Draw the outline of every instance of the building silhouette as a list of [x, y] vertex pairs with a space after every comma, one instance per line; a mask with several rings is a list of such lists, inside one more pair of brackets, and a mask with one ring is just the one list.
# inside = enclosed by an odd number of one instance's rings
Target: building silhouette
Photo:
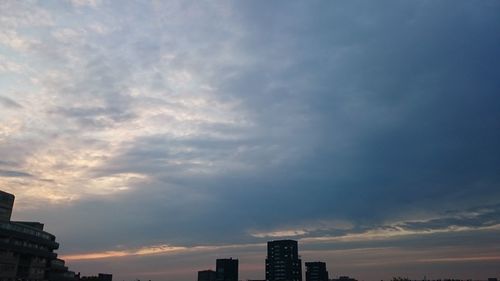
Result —
[[14, 195], [1, 191], [0, 192], [0, 222], [9, 222], [11, 219], [12, 211], [15, 198]]
[[91, 276], [81, 277], [80, 280], [83, 281], [112, 281], [112, 274], [108, 274], [100, 273], [96, 276]]
[[234, 259], [230, 258], [228, 259], [217, 259], [216, 262], [216, 281], [238, 281], [238, 259]]
[[202, 271], [198, 271], [198, 281], [216, 281], [216, 272], [212, 270], [204, 270]]
[[294, 240], [279, 240], [275, 241], [269, 241], [267, 245], [266, 272], [266, 281], [302, 281], [302, 275], [301, 260], [298, 254], [298, 242]]
[[44, 225], [39, 222], [11, 221], [11, 216], [15, 198], [14, 195], [0, 191], [0, 279], [3, 280], [64, 280], [73, 280], [75, 276], [74, 272], [69, 271], [65, 265], [63, 260], [57, 259], [57, 254], [53, 251], [58, 249], [59, 245], [55, 240], [55, 236], [49, 233], [44, 231]]
[[[39, 222], [15, 221], [11, 221], [11, 217], [15, 199], [14, 195], [0, 190], [0, 280], [5, 281], [22, 281], [26, 280], [33, 281], [74, 281], [79, 279], [79, 275], [76, 275], [73, 271], [69, 271], [65, 264], [64, 260], [57, 258], [57, 253], [53, 252], [59, 248], [59, 246], [54, 235], [43, 230], [45, 225]], [[110, 275], [106, 275], [105, 281], [111, 281]]]
[[329, 281], [328, 271], [327, 271], [326, 267], [326, 263], [322, 262], [307, 262], [305, 263], [306, 269], [306, 281]]
[[340, 276], [339, 278], [331, 279], [329, 280], [332, 281], [359, 281], [355, 279], [347, 276]]

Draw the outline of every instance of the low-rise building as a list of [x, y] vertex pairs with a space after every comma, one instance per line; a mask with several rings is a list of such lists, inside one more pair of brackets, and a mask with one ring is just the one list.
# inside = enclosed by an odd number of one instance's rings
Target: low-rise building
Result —
[[306, 269], [306, 281], [329, 281], [329, 277], [328, 272], [326, 268], [326, 263], [324, 262], [307, 262], [305, 263]]
[[112, 281], [112, 274], [99, 273], [97, 276], [89, 276], [81, 277], [80, 280], [83, 281]]
[[213, 270], [201, 270], [203, 271], [198, 271], [198, 281], [216, 281], [216, 272]]

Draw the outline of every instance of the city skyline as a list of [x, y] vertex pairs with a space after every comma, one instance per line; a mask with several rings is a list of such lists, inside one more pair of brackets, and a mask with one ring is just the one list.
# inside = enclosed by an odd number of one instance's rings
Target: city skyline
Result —
[[[15, 196], [0, 190], [0, 281], [22, 281], [26, 280], [35, 281], [112, 281], [113, 275], [108, 273], [99, 273], [93, 276], [84, 276], [69, 269], [64, 260], [59, 258], [57, 252], [59, 246], [54, 235], [45, 231], [43, 223], [34, 221], [15, 221], [11, 219], [15, 200]], [[267, 242], [267, 253], [265, 261], [265, 279], [261, 280], [251, 279], [245, 279], [249, 281], [303, 281], [302, 261], [300, 254], [298, 241], [289, 239], [283, 240], [272, 240]], [[215, 271], [211, 269], [202, 270], [197, 272], [197, 281], [239, 281], [239, 260], [231, 258], [216, 258]], [[335, 278], [329, 278], [328, 268], [325, 262], [318, 261], [305, 261], [305, 281], [359, 281], [353, 277], [339, 275]], [[411, 281], [407, 277], [395, 276], [389, 281]], [[463, 279], [451, 278], [440, 278], [434, 280], [445, 281], [463, 281]], [[497, 277], [489, 277], [487, 281], [497, 281]], [[469, 281], [486, 281], [480, 280], [466, 279]], [[422, 280], [427, 281], [427, 275]]]
[[500, 56], [500, 1], [236, 1], [0, 0], [0, 189], [16, 195], [13, 221], [43, 221], [45, 231], [55, 234], [61, 246], [56, 252], [70, 269], [89, 277], [109, 271], [115, 280], [193, 281], [198, 271], [213, 268], [216, 259], [233, 257], [239, 261], [239, 279], [264, 280], [267, 241], [288, 240], [299, 241], [301, 261], [325, 261], [330, 278], [348, 276], [364, 281], [388, 280], [393, 277], [483, 279], [500, 276]]

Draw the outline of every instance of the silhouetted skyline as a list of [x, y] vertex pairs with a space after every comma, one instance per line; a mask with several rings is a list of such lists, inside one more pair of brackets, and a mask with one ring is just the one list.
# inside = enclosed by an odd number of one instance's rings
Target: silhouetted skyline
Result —
[[[113, 275], [108, 273], [100, 273], [94, 276], [81, 276], [80, 272], [76, 273], [68, 269], [64, 260], [60, 259], [55, 251], [60, 248], [54, 235], [44, 231], [44, 223], [31, 221], [12, 221], [11, 217], [15, 200], [15, 196], [0, 190], [0, 280], [7, 281], [112, 281]], [[283, 240], [273, 240], [267, 242], [267, 253], [265, 264], [264, 280], [255, 280], [247, 279], [247, 281], [303, 281], [302, 262], [300, 258], [298, 241], [289, 239]], [[216, 258], [215, 271], [210, 269], [197, 271], [197, 281], [239, 281], [239, 260], [231, 258]], [[330, 279], [326, 263], [321, 261], [305, 262], [305, 281], [359, 281], [354, 278], [346, 276]], [[393, 277], [392, 281], [411, 281], [406, 277]], [[444, 279], [448, 281], [461, 281], [461, 279]], [[497, 281], [497, 278], [491, 277], [487, 281]]]
[[233, 257], [239, 259], [239, 279], [263, 279], [268, 240], [298, 240], [302, 261], [325, 261], [331, 279], [347, 276], [363, 281], [387, 280], [399, 276], [417, 280], [445, 278], [483, 279], [500, 276], [500, 78], [500, 2], [496, 0], [390, 1], [224, 1], [0, 0], [0, 189], [17, 196], [13, 221], [41, 221], [63, 246], [56, 252], [70, 267], [88, 277], [110, 271], [115, 280], [194, 281], [199, 270], [212, 269], [217, 258]]

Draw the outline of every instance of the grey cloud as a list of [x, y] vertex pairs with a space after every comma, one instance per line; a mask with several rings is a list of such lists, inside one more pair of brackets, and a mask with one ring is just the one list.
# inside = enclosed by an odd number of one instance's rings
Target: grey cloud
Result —
[[33, 175], [29, 174], [29, 173], [17, 171], [7, 170], [0, 170], [0, 177], [22, 177], [20, 178], [27, 177], [33, 177]]
[[[235, 20], [243, 35], [240, 41], [231, 42], [244, 62], [216, 60], [214, 67], [201, 50], [186, 49], [179, 65], [194, 68], [197, 60], [216, 86], [218, 96], [241, 101], [241, 108], [257, 124], [237, 141], [203, 140], [207, 136], [199, 135], [195, 139], [173, 140], [160, 136], [147, 139], [139, 139], [96, 173], [137, 172], [151, 175], [156, 179], [176, 185], [188, 194], [199, 192], [199, 196], [210, 196], [215, 201], [201, 208], [197, 218], [200, 228], [207, 226], [206, 217], [220, 217], [229, 209], [234, 211], [217, 224], [221, 229], [234, 225], [233, 235], [250, 226], [268, 226], [321, 216], [342, 218], [364, 224], [375, 225], [391, 217], [394, 212], [411, 214], [418, 207], [440, 212], [456, 204], [475, 205], [469, 198], [495, 200], [495, 187], [498, 183], [497, 113], [493, 108], [499, 101], [492, 93], [499, 87], [490, 76], [498, 71], [495, 63], [479, 66], [475, 61], [490, 61], [483, 54], [492, 54], [497, 38], [476, 33], [489, 24], [498, 25], [492, 12], [477, 19], [466, 3], [449, 12], [444, 4], [398, 3], [390, 13], [376, 3], [363, 7], [358, 4], [313, 4], [304, 8], [302, 4], [281, 5], [263, 8], [259, 3], [249, 3], [229, 20]], [[134, 70], [153, 65], [163, 47], [167, 52], [172, 45], [160, 46], [156, 37], [135, 34], [140, 26], [151, 31], [159, 31], [152, 25], [143, 23], [133, 28], [127, 42], [135, 42], [131, 51], [123, 44], [118, 48], [133, 55], [129, 62], [122, 56], [108, 58], [102, 54], [88, 63], [82, 79], [68, 88], [68, 93], [100, 97], [110, 104], [118, 104], [118, 112], [126, 112], [131, 101], [126, 95], [126, 80]], [[251, 174], [227, 172], [222, 168], [220, 174], [184, 176], [183, 172], [197, 166], [188, 162], [197, 159], [208, 161], [235, 160], [257, 167]], [[219, 45], [206, 38], [187, 34], [179, 39], [182, 44], [204, 42], [208, 49]], [[140, 194], [147, 186], [136, 187], [139, 202], [154, 205]], [[170, 189], [157, 183], [151, 190], [168, 193]], [[286, 9], [281, 17], [260, 11]], [[471, 45], [459, 38], [478, 39], [482, 44]], [[242, 147], [248, 150], [234, 159], [232, 152]], [[185, 161], [185, 165], [168, 165], [169, 160]], [[167, 210], [161, 203], [152, 215]], [[460, 20], [463, 12], [470, 20], [467, 24]], [[220, 58], [221, 54], [214, 50], [212, 58]], [[136, 16], [129, 8], [123, 7], [129, 15]], [[192, 149], [188, 152], [179, 151], [184, 147]]]
[[22, 105], [21, 105], [12, 99], [11, 99], [7, 97], [0, 96], [0, 104], [7, 108], [18, 109], [23, 108]]
[[13, 161], [8, 161], [0, 160], [0, 165], [5, 166], [16, 166], [19, 164]]
[[493, 226], [499, 224], [500, 224], [500, 205], [494, 205], [490, 206], [481, 206], [480, 208], [470, 209], [465, 212], [456, 210], [454, 215], [447, 211], [448, 215], [443, 218], [434, 219], [426, 221], [416, 222], [407, 222], [397, 225], [400, 227], [410, 230], [426, 230], [441, 229], [452, 226], [459, 227], [469, 227], [473, 228]]
[[50, 113], [58, 114], [66, 118], [70, 118], [76, 120], [80, 126], [81, 125], [83, 129], [100, 129], [108, 127], [112, 127], [118, 123], [126, 122], [127, 121], [132, 120], [137, 116], [131, 112], [127, 112], [127, 109], [122, 109], [115, 107], [104, 108], [102, 107], [71, 107], [69, 108], [57, 108], [50, 111]]

